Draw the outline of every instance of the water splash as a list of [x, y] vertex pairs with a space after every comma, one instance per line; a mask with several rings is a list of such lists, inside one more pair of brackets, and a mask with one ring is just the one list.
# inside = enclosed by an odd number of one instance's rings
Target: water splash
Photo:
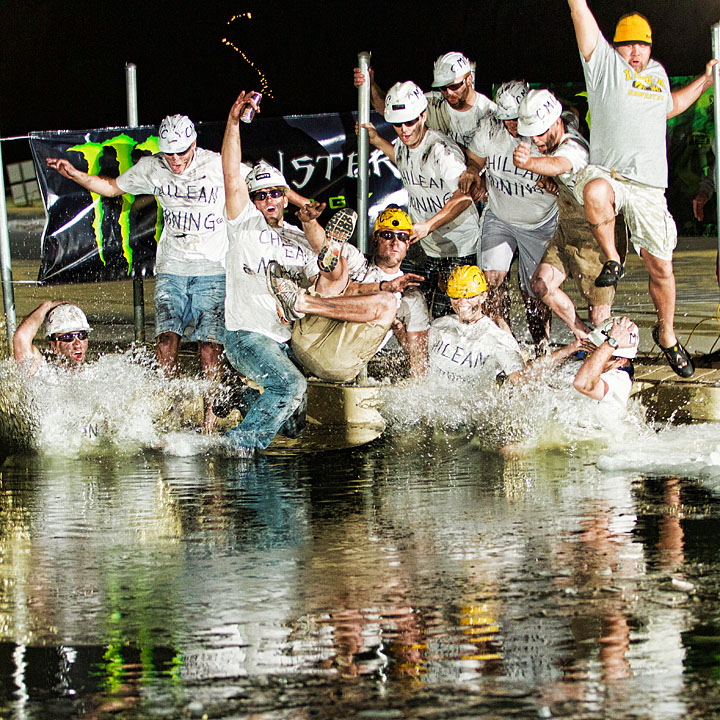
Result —
[[221, 444], [220, 437], [200, 441], [178, 440], [183, 435], [196, 437], [202, 417], [202, 397], [209, 389], [209, 382], [191, 377], [165, 378], [152, 357], [145, 351], [129, 350], [123, 353], [108, 354], [86, 364], [78, 371], [71, 371], [48, 362], [35, 377], [28, 377], [11, 359], [0, 363], [0, 438], [9, 450], [30, 450], [57, 455], [69, 456], [137, 451], [148, 448], [163, 448], [171, 454], [176, 447], [180, 454], [189, 454], [189, 448], [193, 448], [194, 454], [206, 452], [213, 442]]

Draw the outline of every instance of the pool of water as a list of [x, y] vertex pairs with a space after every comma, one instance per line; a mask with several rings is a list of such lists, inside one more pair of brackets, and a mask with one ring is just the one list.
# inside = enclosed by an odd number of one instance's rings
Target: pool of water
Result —
[[[412, 385], [384, 390], [387, 431], [381, 440], [355, 450], [289, 458], [235, 459], [186, 428], [160, 444], [156, 421], [168, 408], [156, 406], [155, 377], [146, 367], [131, 371], [128, 358], [100, 362], [86, 387], [82, 378], [13, 390], [36, 409], [20, 422], [33, 431], [32, 447], [16, 448], [0, 467], [0, 718], [328, 718], [705, 718], [720, 706], [720, 500], [720, 452], [716, 426], [652, 427], [634, 406], [628, 422], [601, 429], [562, 388], [562, 377], [546, 388], [487, 396], [454, 389]], [[79, 397], [91, 402], [97, 433], [73, 410]], [[120, 362], [126, 382], [120, 395], [111, 386]]]

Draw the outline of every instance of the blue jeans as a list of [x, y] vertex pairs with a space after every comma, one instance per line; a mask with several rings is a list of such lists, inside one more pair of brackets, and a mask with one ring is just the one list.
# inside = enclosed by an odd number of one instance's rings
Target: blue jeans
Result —
[[303, 375], [289, 358], [287, 346], [258, 333], [239, 330], [225, 332], [225, 353], [232, 367], [244, 376], [262, 386], [264, 391], [253, 404], [241, 424], [227, 432], [226, 436], [233, 445], [245, 449], [263, 449], [267, 447], [281, 428], [305, 399], [307, 383]]

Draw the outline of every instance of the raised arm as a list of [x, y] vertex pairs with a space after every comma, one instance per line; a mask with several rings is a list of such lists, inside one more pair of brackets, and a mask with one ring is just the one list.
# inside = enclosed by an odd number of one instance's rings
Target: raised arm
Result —
[[719, 60], [711, 59], [707, 64], [704, 73], [700, 75], [687, 85], [672, 92], [673, 104], [673, 108], [667, 116], [668, 119], [682, 113], [696, 101], [705, 90], [713, 86], [713, 69]]
[[[372, 68], [368, 68], [368, 72], [371, 82], [371, 103], [373, 107], [378, 113], [383, 114], [385, 102], [385, 94], [375, 81], [374, 76], [374, 72]], [[361, 87], [365, 82], [365, 76], [358, 66], [354, 70], [354, 87]]]
[[578, 47], [584, 59], [588, 62], [596, 47], [599, 35], [599, 27], [585, 0], [568, 0], [575, 32]]
[[33, 341], [37, 333], [49, 312], [56, 307], [68, 301], [63, 300], [43, 301], [30, 315], [26, 316], [17, 328], [13, 337], [13, 352], [15, 361], [25, 366], [30, 375], [34, 374], [41, 363], [42, 357], [38, 349], [34, 346]]
[[61, 158], [46, 158], [46, 162], [47, 166], [55, 170], [65, 177], [72, 180], [89, 191], [96, 194], [108, 197], [114, 197], [123, 194], [123, 191], [119, 188], [115, 179], [111, 177], [91, 175], [74, 167], [68, 160]]
[[257, 109], [256, 105], [251, 98], [252, 93], [242, 91], [230, 109], [223, 140], [221, 152], [226, 200], [226, 213], [228, 220], [232, 220], [240, 215], [250, 200], [247, 184], [242, 176], [240, 169], [242, 157], [239, 127], [239, 118], [245, 106], [250, 104]]

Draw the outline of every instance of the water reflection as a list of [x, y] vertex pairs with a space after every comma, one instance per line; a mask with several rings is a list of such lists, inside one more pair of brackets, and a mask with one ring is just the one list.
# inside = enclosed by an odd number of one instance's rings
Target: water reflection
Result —
[[477, 448], [468, 429], [418, 427], [413, 433], [397, 432], [367, 448], [310, 458], [264, 459], [255, 465], [213, 455], [173, 456], [157, 451], [92, 458], [16, 454], [3, 464], [0, 498], [0, 714], [47, 718], [47, 709], [90, 708], [98, 718], [120, 710], [124, 717], [174, 716], [193, 708], [222, 717], [260, 709], [271, 717], [290, 717], [289, 704], [315, 717], [337, 717], [338, 706], [327, 699], [342, 696], [344, 712], [392, 710], [407, 718], [444, 704], [443, 718], [484, 712], [534, 717], [546, 713], [592, 717], [700, 717], [716, 698], [716, 689], [704, 682], [714, 666], [700, 661], [718, 624], [718, 500], [698, 482], [678, 477], [602, 473], [595, 465], [598, 454], [578, 445], [570, 454], [553, 449], [507, 457]]

